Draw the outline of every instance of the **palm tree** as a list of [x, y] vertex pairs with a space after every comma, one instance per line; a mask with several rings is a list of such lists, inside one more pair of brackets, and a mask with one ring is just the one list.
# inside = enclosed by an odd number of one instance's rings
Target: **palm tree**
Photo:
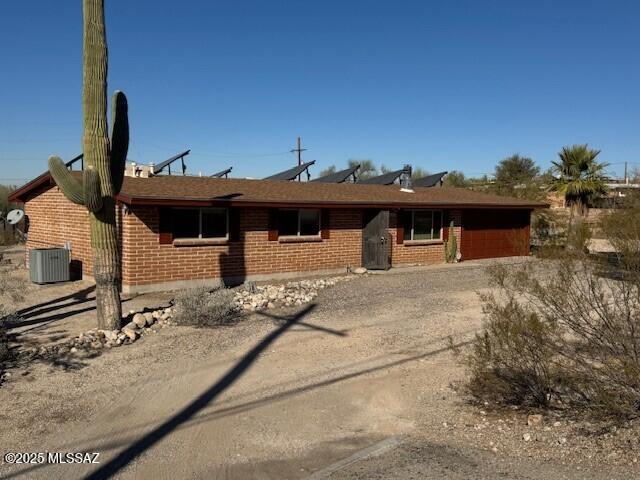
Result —
[[571, 210], [571, 218], [579, 220], [586, 214], [589, 202], [596, 199], [607, 191], [606, 187], [604, 170], [608, 167], [608, 163], [600, 163], [595, 160], [601, 151], [589, 149], [587, 144], [582, 145], [574, 145], [570, 147], [563, 147], [559, 155], [560, 160], [552, 162], [552, 169], [555, 177], [552, 183], [553, 189], [564, 195], [565, 203]]

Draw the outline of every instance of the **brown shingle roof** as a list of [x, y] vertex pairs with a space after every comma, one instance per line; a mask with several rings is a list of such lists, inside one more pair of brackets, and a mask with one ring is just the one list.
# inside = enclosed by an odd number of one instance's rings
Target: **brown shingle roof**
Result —
[[289, 205], [330, 205], [338, 207], [360, 206], [381, 207], [425, 206], [483, 208], [545, 208], [547, 204], [456, 188], [415, 188], [415, 193], [407, 193], [400, 191], [399, 186], [368, 185], [343, 183], [339, 184], [241, 179], [230, 179], [184, 176], [159, 176], [150, 178], [140, 178], [126, 177], [119, 200], [128, 204], [183, 205], [211, 205], [215, 204], [284, 206]]
[[[547, 208], [548, 204], [452, 187], [431, 188], [414, 187], [415, 193], [402, 192], [398, 185], [374, 185], [343, 183], [337, 184], [310, 182], [215, 178], [188, 176], [167, 175], [148, 178], [125, 177], [123, 187], [118, 199], [126, 204], [171, 205], [211, 205], [218, 204], [254, 206], [260, 205], [275, 206], [300, 205], [316, 206], [329, 205], [337, 207], [359, 206], [366, 207], [439, 207], [492, 208]], [[46, 184], [53, 184], [50, 175], [45, 173], [12, 193], [10, 201], [24, 201], [29, 193]], [[81, 172], [73, 173], [81, 179]]]

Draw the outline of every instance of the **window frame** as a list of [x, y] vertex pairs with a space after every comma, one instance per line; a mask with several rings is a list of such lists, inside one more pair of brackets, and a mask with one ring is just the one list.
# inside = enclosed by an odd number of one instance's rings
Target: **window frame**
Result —
[[[321, 238], [322, 230], [322, 209], [318, 208], [284, 208], [278, 209], [278, 222], [280, 217], [279, 213], [283, 211], [289, 211], [287, 212], [296, 211], [297, 213], [297, 233], [293, 234], [281, 235], [280, 230], [280, 224], [277, 225], [278, 231], [278, 238]], [[317, 211], [318, 216], [318, 228], [317, 233], [301, 235], [301, 211], [304, 210]]]
[[[443, 241], [443, 231], [444, 211], [437, 209], [412, 209], [408, 211], [411, 212], [411, 221], [409, 232], [409, 238], [404, 239], [409, 242], [422, 243], [428, 243], [433, 242], [435, 243]], [[415, 212], [431, 212], [431, 239], [414, 239], [415, 221]], [[435, 216], [438, 212], [440, 215], [440, 228], [438, 234], [440, 235], [436, 238], [433, 236], [434, 232], [434, 228], [433, 228]]]
[[[173, 240], [182, 241], [194, 240], [211, 241], [229, 241], [229, 227], [230, 223], [229, 218], [229, 208], [223, 207], [176, 207], [172, 209], [173, 213], [174, 214], [181, 211], [188, 210], [198, 210], [198, 237], [180, 237], [176, 236], [175, 229], [172, 227], [172, 236]], [[224, 210], [225, 214], [225, 236], [215, 237], [203, 237], [202, 227], [203, 225], [203, 212], [209, 211], [214, 211], [217, 210]]]

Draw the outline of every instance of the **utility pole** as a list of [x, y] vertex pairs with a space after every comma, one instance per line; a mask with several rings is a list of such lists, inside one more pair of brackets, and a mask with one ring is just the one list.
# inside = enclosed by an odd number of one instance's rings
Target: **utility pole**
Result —
[[[308, 150], [306, 149], [301, 148], [301, 138], [297, 136], [297, 147], [289, 151], [292, 153], [297, 153], [298, 165], [298, 166], [302, 165], [302, 161], [301, 154], [302, 152]], [[298, 175], [298, 181], [300, 181], [300, 175]]]
[[630, 183], [628, 182], [627, 169], [627, 163], [625, 160], [624, 165], [624, 183], [626, 184]]
[[289, 151], [292, 153], [297, 153], [298, 165], [299, 167], [302, 163], [302, 161], [301, 154], [302, 152], [308, 150], [306, 149], [301, 148], [301, 138], [297, 136], [297, 147]]

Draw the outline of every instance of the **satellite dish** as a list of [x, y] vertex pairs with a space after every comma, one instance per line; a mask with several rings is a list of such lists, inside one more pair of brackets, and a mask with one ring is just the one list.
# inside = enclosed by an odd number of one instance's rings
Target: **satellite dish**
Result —
[[16, 225], [17, 224], [24, 218], [25, 214], [23, 210], [17, 209], [15, 209], [8, 212], [6, 219], [8, 224], [12, 225]]

